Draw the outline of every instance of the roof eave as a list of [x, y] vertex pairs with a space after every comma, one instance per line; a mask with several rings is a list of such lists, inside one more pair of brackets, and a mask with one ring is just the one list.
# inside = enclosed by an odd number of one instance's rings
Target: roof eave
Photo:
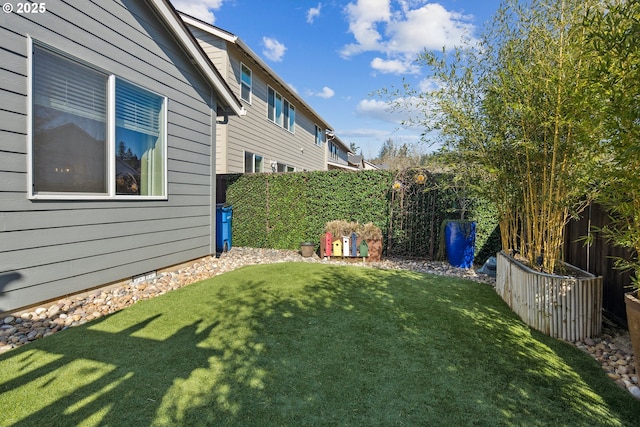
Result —
[[313, 115], [318, 118], [322, 125], [327, 129], [332, 129], [327, 121], [320, 116], [313, 108], [292, 89], [290, 85], [283, 81], [260, 57], [238, 36], [220, 28], [214, 26], [182, 12], [178, 12], [184, 22], [212, 35], [220, 38], [230, 43], [234, 44], [249, 57], [272, 78], [281, 86], [287, 89], [296, 99], [299, 103]]
[[359, 168], [343, 164], [342, 164], [329, 161], [327, 163], [328, 166], [332, 166], [336, 168], [342, 169], [350, 171], [358, 171], [362, 169], [359, 169]]
[[162, 19], [191, 58], [193, 62], [210, 82], [213, 88], [220, 97], [219, 102], [222, 101], [224, 114], [228, 114], [242, 116], [246, 114], [244, 107], [240, 101], [233, 93], [218, 71], [206, 55], [191, 33], [186, 27], [178, 13], [167, 0], [148, 0]]

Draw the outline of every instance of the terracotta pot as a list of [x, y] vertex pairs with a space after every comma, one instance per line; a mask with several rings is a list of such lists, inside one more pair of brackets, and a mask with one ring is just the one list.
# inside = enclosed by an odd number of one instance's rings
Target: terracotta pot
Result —
[[[637, 297], [637, 292], [632, 292], [625, 294], [625, 301], [627, 317], [628, 327], [631, 341], [634, 352], [634, 355], [640, 355], [640, 301]], [[640, 357], [634, 357], [635, 363], [636, 373], [640, 373]]]
[[368, 261], [372, 262], [381, 261], [382, 249], [382, 240], [367, 240], [369, 257], [368, 256]]

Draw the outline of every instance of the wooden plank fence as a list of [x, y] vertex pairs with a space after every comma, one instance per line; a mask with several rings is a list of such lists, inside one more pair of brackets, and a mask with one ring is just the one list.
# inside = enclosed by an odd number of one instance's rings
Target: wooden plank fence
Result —
[[[564, 260], [574, 266], [598, 276], [602, 276], [604, 284], [603, 297], [603, 308], [608, 319], [613, 320], [626, 327], [626, 311], [624, 293], [631, 291], [631, 272], [615, 269], [615, 262], [617, 258], [632, 259], [634, 254], [629, 250], [615, 246], [605, 238], [598, 230], [610, 223], [609, 216], [605, 209], [594, 203], [582, 213], [580, 218], [569, 222], [565, 230]], [[586, 245], [583, 239], [588, 235], [592, 237], [590, 245]]]
[[601, 331], [602, 321], [602, 298], [603, 284], [602, 277], [598, 277], [586, 272], [581, 272], [581, 277], [558, 276], [537, 272], [501, 252], [497, 256], [497, 271], [496, 291], [520, 318], [529, 326], [550, 336], [572, 342], [599, 335]]

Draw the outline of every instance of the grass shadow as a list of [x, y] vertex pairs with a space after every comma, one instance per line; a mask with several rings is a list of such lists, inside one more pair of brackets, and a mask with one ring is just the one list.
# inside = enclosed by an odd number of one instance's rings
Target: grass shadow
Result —
[[9, 380], [5, 374], [0, 384], [0, 395], [18, 395], [13, 403], [27, 410], [11, 418], [7, 412], [0, 422], [4, 425], [52, 425], [67, 426], [85, 423], [99, 425], [101, 420], [108, 420], [107, 424], [122, 425], [147, 425], [152, 420], [148, 416], [159, 406], [165, 394], [177, 379], [188, 376], [192, 371], [206, 364], [215, 352], [209, 349], [198, 348], [197, 344], [204, 337], [209, 335], [216, 325], [201, 328], [201, 320], [183, 326], [171, 336], [162, 340], [136, 336], [137, 332], [152, 326], [160, 315], [149, 317], [115, 333], [93, 329], [108, 321], [106, 317], [92, 323], [90, 327], [84, 326], [55, 335], [33, 345], [26, 346], [2, 356], [0, 363], [13, 367]]
[[74, 328], [0, 356], [0, 407], [11, 408], [0, 421], [2, 425], [68, 425], [450, 425], [634, 425], [640, 414], [640, 404], [614, 385], [591, 359], [573, 347], [534, 332], [521, 323], [489, 286], [462, 280], [421, 274], [303, 263], [250, 266], [178, 290], [78, 328]]

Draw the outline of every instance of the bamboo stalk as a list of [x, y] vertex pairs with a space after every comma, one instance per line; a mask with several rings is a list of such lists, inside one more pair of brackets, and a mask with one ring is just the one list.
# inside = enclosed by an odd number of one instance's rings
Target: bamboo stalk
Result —
[[593, 318], [591, 314], [592, 312], [593, 314], [593, 308], [592, 299], [593, 293], [589, 292], [587, 296], [587, 307], [589, 307], [589, 322], [588, 320], [587, 325], [588, 329], [587, 332], [590, 337], [593, 332], [592, 328], [593, 324]]
[[582, 296], [584, 292], [586, 287], [581, 283], [577, 290], [577, 322], [578, 330], [577, 335], [578, 333], [577, 339], [582, 340], [585, 338], [584, 331], [585, 333], [584, 320], [584, 310], [582, 300]]
[[569, 308], [568, 312], [565, 315], [566, 321], [568, 322], [569, 328], [568, 326], [569, 332], [570, 340], [574, 341], [577, 334], [576, 319], [576, 303], [575, 298], [576, 296], [574, 291], [575, 287], [574, 283], [569, 285], [566, 291]]
[[534, 283], [526, 277], [527, 308], [528, 324], [538, 324], [536, 309], [535, 310], [536, 302], [535, 304], [536, 294], [535, 283]]

